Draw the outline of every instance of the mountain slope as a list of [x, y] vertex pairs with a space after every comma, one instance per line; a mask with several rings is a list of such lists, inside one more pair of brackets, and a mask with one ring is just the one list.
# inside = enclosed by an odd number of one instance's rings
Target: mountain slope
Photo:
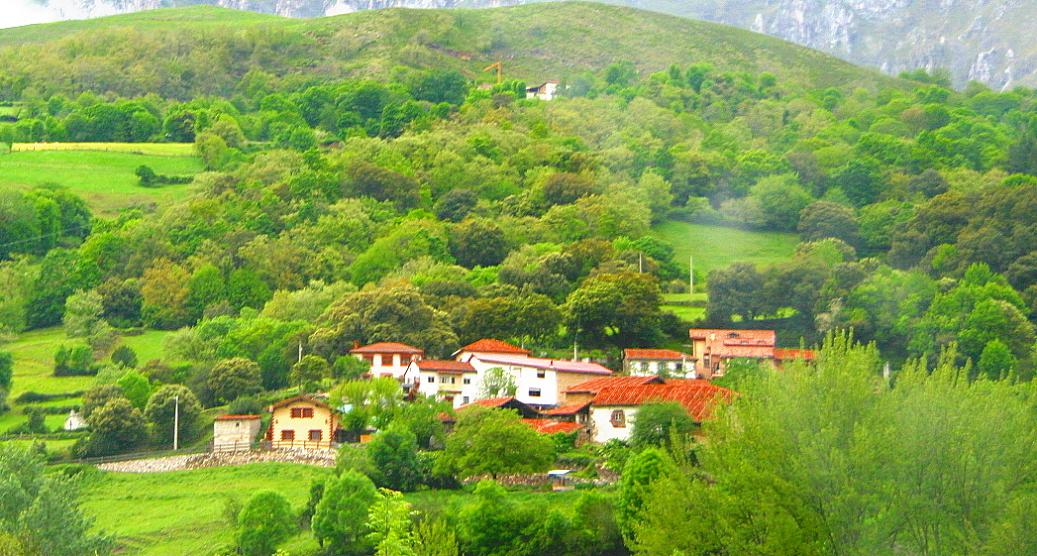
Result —
[[[1037, 2], [1014, 0], [601, 0], [605, 2], [723, 23], [765, 33], [836, 55], [850, 61], [879, 68], [891, 73], [920, 68], [949, 68], [957, 85], [976, 79], [997, 88], [1007, 88], [1016, 84], [1037, 85], [1037, 42], [1029, 31], [1030, 22], [1037, 20]], [[37, 18], [64, 19], [174, 6], [204, 4], [297, 17], [332, 15], [362, 10], [398, 7], [423, 8], [495, 7], [535, 2], [540, 0], [43, 0]]]
[[874, 71], [857, 67], [824, 54], [762, 35], [725, 26], [614, 6], [586, 3], [548, 3], [487, 10], [384, 10], [305, 20], [260, 16], [208, 7], [161, 10], [87, 21], [67, 22], [0, 31], [0, 87], [33, 86], [47, 92], [111, 91], [129, 96], [153, 92], [171, 98], [227, 93], [252, 69], [280, 75], [387, 75], [395, 66], [455, 68], [472, 77], [490, 78], [480, 70], [492, 60], [503, 59], [508, 76], [532, 81], [568, 77], [585, 70], [600, 70], [617, 61], [632, 61], [642, 73], [661, 70], [672, 64], [709, 63], [720, 70], [771, 72], [789, 87], [872, 87], [896, 82]]

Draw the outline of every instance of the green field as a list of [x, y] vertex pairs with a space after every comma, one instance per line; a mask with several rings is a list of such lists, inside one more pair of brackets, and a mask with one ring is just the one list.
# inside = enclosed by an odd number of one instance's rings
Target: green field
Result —
[[[68, 188], [88, 202], [92, 209], [103, 214], [112, 214], [123, 208], [140, 204], [163, 204], [188, 195], [193, 187], [189, 184], [149, 188], [140, 187], [134, 171], [141, 165], [148, 165], [158, 174], [176, 176], [193, 175], [203, 170], [200, 160], [193, 156], [148, 155], [126, 152], [46, 150], [15, 152], [0, 156], [0, 187], [31, 187], [55, 183]], [[148, 147], [142, 144], [134, 148], [183, 149], [179, 146], [159, 144], [155, 147]]]
[[[3, 350], [11, 352], [14, 357], [14, 372], [11, 396], [12, 400], [20, 394], [29, 391], [46, 394], [58, 394], [78, 392], [89, 389], [95, 383], [95, 378], [91, 376], [53, 377], [53, 355], [60, 345], [75, 342], [66, 337], [62, 328], [56, 327], [28, 332], [21, 335], [14, 341], [2, 346]], [[163, 338], [170, 332], [162, 331], [146, 331], [143, 335], [122, 337], [121, 343], [130, 347], [137, 353], [141, 365], [152, 359], [161, 359]], [[14, 404], [11, 412], [0, 416], [0, 434], [25, 421], [22, 406]], [[43, 406], [71, 406], [80, 404], [79, 396], [70, 396], [32, 405]], [[48, 429], [52, 430], [64, 422], [65, 415], [48, 415], [46, 419]]]
[[[96, 529], [117, 535], [118, 553], [155, 555], [210, 554], [219, 546], [233, 542], [233, 529], [223, 516], [225, 500], [230, 496], [243, 500], [259, 489], [275, 489], [287, 497], [296, 512], [306, 503], [310, 481], [330, 474], [332, 470], [302, 465], [262, 463], [239, 466], [153, 474], [91, 473], [84, 482], [84, 510], [95, 519]], [[468, 490], [426, 491], [406, 495], [416, 509], [443, 508], [457, 509], [471, 496]], [[549, 492], [517, 491], [511, 495], [521, 500], [540, 499], [554, 506], [571, 507], [581, 493], [575, 491], [556, 493]], [[317, 554], [318, 545], [309, 532], [302, 532], [281, 547], [296, 556]]]
[[690, 259], [693, 255], [696, 274], [705, 277], [712, 270], [725, 267], [736, 262], [747, 262], [760, 265], [782, 261], [793, 254], [799, 240], [797, 234], [774, 232], [761, 232], [723, 226], [689, 223], [681, 221], [670, 220], [653, 227], [653, 235], [674, 245], [676, 261], [686, 269]]
[[[120, 553], [158, 555], [211, 554], [218, 546], [233, 543], [233, 530], [222, 515], [227, 497], [247, 498], [250, 493], [262, 489], [274, 489], [287, 496], [295, 510], [300, 509], [307, 499], [310, 482], [316, 478], [329, 475], [330, 470], [304, 465], [263, 463], [240, 466], [154, 474], [102, 473], [88, 479], [84, 486], [84, 510], [96, 519], [96, 529], [116, 534]], [[302, 533], [285, 546], [293, 555], [314, 554], [318, 545], [309, 533]]]
[[61, 142], [59, 143], [16, 143], [11, 146], [11, 152], [67, 151], [111, 152], [131, 154], [165, 156], [189, 157], [194, 156], [194, 143], [103, 143], [95, 142], [83, 143]]

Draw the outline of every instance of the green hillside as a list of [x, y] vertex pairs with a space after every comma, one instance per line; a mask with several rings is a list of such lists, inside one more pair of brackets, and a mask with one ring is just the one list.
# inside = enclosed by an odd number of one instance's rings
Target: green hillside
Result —
[[600, 69], [615, 61], [632, 61], [642, 73], [660, 70], [673, 64], [710, 63], [718, 69], [774, 73], [781, 81], [806, 87], [891, 85], [897, 82], [874, 71], [859, 68], [822, 53], [736, 28], [622, 7], [587, 3], [550, 3], [484, 10], [378, 10], [310, 20], [296, 20], [207, 7], [161, 10], [86, 21], [65, 22], [0, 31], [0, 84], [22, 88], [26, 82], [49, 92], [110, 91], [128, 96], [153, 92], [166, 97], [184, 98], [198, 94], [226, 94], [248, 70], [260, 69], [276, 75], [387, 76], [396, 66], [456, 68], [473, 78], [491, 78], [480, 70], [493, 60], [503, 59], [508, 76], [529, 80], [564, 79], [582, 71]]

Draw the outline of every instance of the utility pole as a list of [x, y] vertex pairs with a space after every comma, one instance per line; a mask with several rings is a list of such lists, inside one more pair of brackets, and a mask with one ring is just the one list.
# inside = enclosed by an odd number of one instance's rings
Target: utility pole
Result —
[[300, 363], [303, 357], [303, 345], [301, 340], [299, 341], [298, 350], [298, 360]]
[[175, 396], [174, 428], [173, 445], [173, 449], [174, 451], [178, 450], [178, 443], [179, 421], [179, 396]]
[[643, 273], [643, 253], [639, 253], [639, 273]]
[[576, 338], [574, 338], [573, 347], [573, 361], [578, 361], [578, 346]]
[[689, 258], [689, 294], [692, 295], [694, 294], [694, 267], [693, 256]]

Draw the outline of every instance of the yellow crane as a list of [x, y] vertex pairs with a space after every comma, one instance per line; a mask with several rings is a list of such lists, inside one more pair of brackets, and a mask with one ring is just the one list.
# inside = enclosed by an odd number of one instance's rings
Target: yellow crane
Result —
[[501, 60], [499, 60], [494, 63], [488, 66], [482, 70], [483, 72], [494, 71], [496, 72], [497, 84], [503, 83], [504, 79], [504, 73], [503, 64]]

